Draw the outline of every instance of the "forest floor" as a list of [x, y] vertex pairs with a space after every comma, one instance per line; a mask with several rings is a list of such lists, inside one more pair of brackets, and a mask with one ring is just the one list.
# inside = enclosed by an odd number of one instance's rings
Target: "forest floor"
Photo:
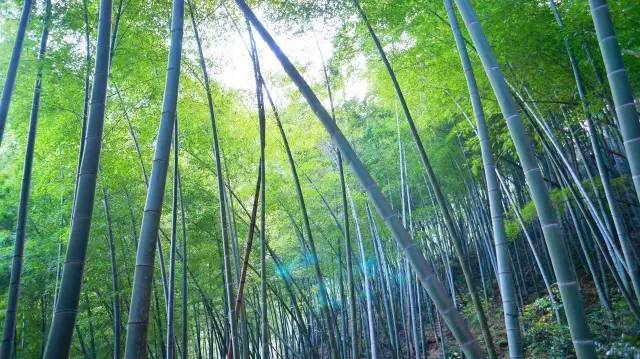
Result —
[[[616, 317], [611, 320], [599, 300], [596, 288], [590, 278], [584, 273], [579, 273], [581, 277], [581, 289], [585, 303], [589, 325], [595, 340], [599, 358], [640, 358], [640, 325], [634, 319], [623, 298], [615, 291], [613, 283], [607, 283], [609, 287], [611, 305]], [[532, 292], [524, 299], [526, 303], [521, 314], [521, 327], [523, 331], [526, 358], [575, 358], [566, 322], [560, 327], [557, 323], [549, 298], [540, 289], [536, 292]], [[496, 350], [500, 358], [508, 358], [508, 347], [500, 302], [485, 303], [485, 307]], [[447, 358], [462, 358], [457, 349], [455, 339], [442, 323], [445, 334], [445, 347]], [[427, 333], [428, 357], [441, 357], [442, 353], [439, 342], [430, 327]], [[472, 330], [481, 341], [481, 333], [474, 312], [470, 309], [464, 313], [470, 323]], [[381, 354], [392, 354], [386, 345], [382, 345]], [[556, 301], [560, 300], [557, 287], [553, 287]], [[400, 331], [400, 340], [407, 340], [406, 332]], [[490, 295], [489, 298], [500, 298], [495, 287], [495, 296]]]

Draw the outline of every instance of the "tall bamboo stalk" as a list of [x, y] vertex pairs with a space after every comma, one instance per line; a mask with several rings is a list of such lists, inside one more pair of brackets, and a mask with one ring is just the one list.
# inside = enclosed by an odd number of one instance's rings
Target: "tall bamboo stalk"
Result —
[[479, 140], [484, 169], [494, 241], [496, 252], [500, 293], [503, 307], [505, 326], [509, 348], [509, 358], [523, 358], [522, 340], [520, 332], [519, 315], [516, 303], [514, 281], [511, 269], [512, 265], [509, 254], [504, 225], [504, 216], [499, 185], [496, 177], [495, 166], [491, 149], [491, 144], [476, 81], [466, 47], [451, 0], [444, 0], [445, 6], [461, 61], [466, 80], [473, 111], [477, 124], [477, 135]]
[[182, 185], [179, 167], [176, 172], [178, 180], [179, 197], [181, 218], [182, 238], [182, 279], [181, 283], [182, 303], [181, 311], [182, 331], [181, 335], [182, 349], [182, 359], [187, 359], [189, 350], [188, 345], [188, 285], [187, 281], [188, 265], [188, 249], [187, 242], [186, 219]]
[[368, 331], [370, 350], [369, 354], [371, 358], [377, 359], [378, 355], [376, 346], [377, 338], [375, 333], [374, 314], [374, 310], [372, 294], [369, 271], [368, 271], [365, 251], [361, 231], [353, 198], [347, 187], [347, 192], [350, 202], [358, 244], [364, 280], [363, 286], [364, 286], [366, 306], [367, 310], [367, 317]]
[[296, 189], [296, 193], [303, 218], [304, 228], [309, 245], [309, 248], [313, 263], [315, 276], [319, 287], [321, 298], [320, 306], [327, 326], [329, 343], [332, 354], [335, 358], [339, 357], [338, 347], [336, 341], [336, 336], [335, 321], [331, 311], [330, 302], [324, 278], [321, 269], [312, 232], [309, 218], [295, 162], [283, 127], [281, 121], [270, 94], [267, 91], [267, 97], [272, 109], [283, 143]]
[[482, 354], [477, 342], [469, 330], [466, 323], [457, 311], [448, 297], [442, 284], [437, 278], [433, 269], [426, 260], [407, 231], [398, 220], [386, 199], [346, 139], [310, 87], [248, 6], [244, 0], [236, 0], [236, 3], [253, 26], [273, 52], [291, 79], [305, 98], [310, 106], [348, 162], [380, 214], [398, 243], [402, 248], [425, 288], [442, 314], [463, 351], [471, 358], [480, 358]]
[[150, 303], [156, 246], [163, 199], [176, 113], [182, 46], [184, 14], [184, 0], [173, 0], [172, 5], [171, 37], [162, 113], [160, 127], [156, 144], [154, 159], [142, 222], [140, 237], [138, 245], [128, 324], [125, 351], [125, 358], [132, 359], [147, 356], [147, 341], [148, 319]]
[[15, 86], [16, 78], [25, 36], [33, 2], [32, 0], [25, 0], [23, 6], [15, 42], [13, 48], [3, 88], [2, 96], [0, 98], [0, 144], [2, 143], [3, 135], [6, 124], [11, 99]]
[[[28, 135], [25, 154], [16, 228], [16, 234], [9, 286], [9, 290], [5, 318], [5, 322], [0, 353], [0, 358], [9, 358], [11, 354], [15, 331], [21, 280], [26, 232], [26, 224], [28, 212], [32, 171], [41, 95], [44, 60], [48, 40], [51, 12], [51, 0], [46, 0], [46, 4], [44, 20], [44, 26], [42, 32], [37, 62], [37, 71], [33, 94]], [[25, 1], [25, 8], [29, 1]], [[0, 132], [0, 141], [2, 136]]]
[[608, 79], [622, 137], [636, 193], [640, 200], [640, 124], [632, 90], [625, 67], [608, 6], [607, 0], [589, 0], [589, 5]]
[[172, 198], [171, 229], [169, 261], [169, 266], [168, 297], [166, 309], [167, 327], [167, 348], [166, 359], [172, 359], [175, 357], [176, 347], [174, 331], [175, 323], [175, 271], [176, 255], [178, 236], [177, 232], [178, 220], [178, 140], [178, 118], [176, 115], [175, 119], [173, 141], [173, 175]]
[[[349, 226], [349, 219], [345, 177], [342, 155], [340, 151], [336, 149], [337, 166], [339, 171], [343, 219], [341, 228], [344, 238], [346, 257], [345, 264], [348, 273], [349, 299], [349, 315], [352, 319], [349, 323], [350, 336], [346, 336], [347, 328], [346, 322], [348, 317], [346, 314], [343, 319], [343, 338], [342, 342], [346, 344], [350, 339], [350, 353], [353, 358], [357, 358], [358, 344], [356, 312], [355, 291], [353, 275], [352, 256], [352, 247]], [[316, 44], [322, 64], [325, 83], [329, 100], [332, 121], [336, 122], [333, 93], [329, 79], [329, 75], [326, 64], [318, 42], [316, 37]], [[342, 271], [340, 268], [340, 285], [341, 301], [344, 297], [344, 291], [342, 279]], [[332, 214], [339, 228], [340, 226], [336, 216]], [[342, 356], [346, 356], [346, 347], [344, 347]], [[325, 198], [321, 196], [322, 200], [326, 204]], [[341, 255], [339, 255], [340, 264], [342, 260]], [[331, 207], [327, 206], [328, 210]]]
[[60, 289], [44, 355], [45, 358], [63, 358], [68, 356], [75, 324], [84, 271], [84, 265], [89, 237], [92, 217], [102, 140], [108, 80], [112, 4], [112, 0], [101, 0], [100, 5], [96, 53], [91, 102], [84, 148], [78, 180], [78, 184], [74, 203], [70, 235], [62, 277]]
[[461, 234], [455, 225], [450, 210], [449, 205], [446, 199], [430, 162], [405, 98], [395, 73], [378, 38], [371, 25], [358, 0], [352, 0], [359, 14], [363, 20], [383, 62], [390, 78], [408, 124], [422, 162], [426, 176], [434, 192], [437, 204], [443, 216], [444, 221], [452, 243], [456, 257], [462, 270], [464, 279], [475, 310], [477, 314], [486, 347], [490, 358], [497, 358], [497, 356], [492, 337], [483, 308], [475, 288], [475, 283], [471, 277], [471, 273], [460, 246], [462, 239]]
[[119, 359], [121, 350], [121, 315], [120, 300], [118, 276], [118, 272], [115, 249], [115, 240], [113, 230], [111, 215], [111, 209], [108, 196], [108, 192], [103, 182], [102, 186], [103, 202], [103, 206], [105, 215], [105, 219], [107, 227], [107, 237], [109, 248], [112, 279], [112, 300], [113, 322], [113, 355], [114, 359]]
[[[596, 163], [611, 215], [623, 252], [628, 271], [637, 299], [640, 299], [640, 271], [627, 230], [624, 223], [618, 204], [614, 197], [612, 188], [591, 114], [579, 70], [567, 38], [565, 38], [564, 43], [573, 72], [579, 96], [582, 102], [587, 121], [587, 129]], [[635, 137], [640, 144], [640, 127], [634, 105], [632, 106], [633, 114], [623, 108], [619, 109], [616, 102], [616, 111], [618, 115], [621, 132], [625, 141], [627, 157], [632, 173], [633, 182], [638, 193], [640, 180], [636, 178], [640, 169], [640, 155], [632, 151], [640, 149], [638, 145], [632, 140], [627, 141], [635, 132]], [[624, 85], [625, 71], [620, 71], [619, 75], [611, 74], [609, 79], [612, 91], [625, 91], [629, 90], [628, 84]], [[603, 33], [607, 23], [606, 19], [597, 18], [601, 24], [601, 30], [597, 33], [601, 47], [616, 46], [617, 42], [616, 38], [603, 39]], [[606, 71], [616, 71], [613, 62], [621, 63], [621, 59], [613, 60], [615, 48], [610, 47], [609, 62], [605, 61], [605, 68], [608, 64], [613, 69]], [[561, 31], [563, 28], [563, 23], [554, 2], [550, 0], [550, 5]], [[602, 1], [605, 7], [600, 9], [601, 15], [605, 16], [606, 1]], [[633, 105], [633, 97], [631, 93], [630, 97]], [[613, 28], [606, 31], [613, 33]], [[627, 102], [629, 95], [618, 94], [622, 96], [627, 96]], [[614, 93], [614, 103], [617, 98]], [[603, 45], [607, 42], [611, 45]]]
[[233, 278], [231, 272], [231, 264], [229, 260], [229, 228], [227, 216], [225, 186], [221, 161], [221, 151], [219, 143], [217, 126], [215, 116], [214, 105], [207, 68], [201, 42], [198, 28], [196, 23], [194, 7], [191, 0], [187, 0], [190, 15], [198, 52], [199, 62], [203, 76], [205, 92], [207, 97], [208, 108], [212, 131], [212, 147], [215, 164], [219, 205], [221, 229], [222, 234], [223, 268], [225, 283], [225, 305], [228, 311], [227, 314], [229, 319], [231, 351], [232, 355], [236, 353], [237, 345], [237, 327], [233, 312], [234, 305]]
[[268, 308], [266, 254], [267, 241], [266, 236], [266, 206], [265, 193], [266, 181], [266, 160], [265, 156], [266, 136], [266, 117], [264, 105], [264, 95], [262, 83], [259, 58], [250, 25], [247, 23], [250, 40], [250, 50], [253, 67], [256, 90], [256, 96], [258, 111], [260, 146], [260, 164], [261, 174], [260, 179], [261, 183], [260, 190], [260, 229], [259, 233], [260, 245], [260, 328], [260, 357], [266, 359], [270, 358], [269, 329]]
[[564, 242], [564, 235], [537, 162], [532, 144], [525, 131], [514, 101], [488, 41], [468, 0], [454, 0], [461, 14], [467, 29], [476, 48], [499, 104], [517, 151], [542, 227], [544, 235], [551, 258], [563, 301], [576, 354], [580, 358], [595, 358], [595, 346], [587, 324], [582, 301], [574, 268], [569, 259], [567, 249]]

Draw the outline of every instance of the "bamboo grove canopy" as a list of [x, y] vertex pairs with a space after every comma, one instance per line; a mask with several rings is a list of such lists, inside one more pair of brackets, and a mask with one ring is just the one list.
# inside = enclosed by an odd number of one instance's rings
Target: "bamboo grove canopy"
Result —
[[224, 358], [445, 358], [640, 357], [640, 120], [637, 94], [640, 90], [640, 3], [632, 0], [545, 1], [471, 0], [414, 1], [336, 0], [257, 1], [9, 0], [0, 3], [0, 250], [3, 326], [0, 358]]

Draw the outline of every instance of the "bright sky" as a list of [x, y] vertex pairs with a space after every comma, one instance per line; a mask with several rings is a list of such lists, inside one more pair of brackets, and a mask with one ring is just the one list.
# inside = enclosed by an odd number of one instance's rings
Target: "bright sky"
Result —
[[[239, 23], [243, 35], [238, 34], [235, 28], [229, 25], [225, 9], [221, 5], [210, 15], [208, 20], [199, 23], [199, 30], [203, 38], [202, 44], [209, 66], [210, 77], [216, 82], [230, 89], [253, 93], [255, 89], [252, 66], [246, 47], [248, 43], [248, 36], [243, 22]], [[319, 46], [325, 61], [329, 61], [334, 52], [333, 41], [339, 25], [325, 23], [321, 20], [314, 20], [306, 24], [310, 30], [303, 33], [295, 33], [293, 29], [284, 32], [281, 27], [270, 22], [260, 9], [254, 9], [258, 17], [276, 40], [279, 45], [309, 83], [324, 83]], [[334, 100], [337, 104], [350, 99], [363, 100], [368, 92], [368, 85], [365, 77], [366, 61], [364, 55], [358, 55], [348, 64], [355, 70], [348, 74], [345, 68], [340, 71], [345, 80], [345, 88], [340, 91], [334, 89]], [[254, 32], [259, 51], [262, 71], [275, 101], [280, 105], [285, 105], [287, 96], [271, 79], [281, 78], [285, 75], [279, 62], [264, 43], [258, 34]], [[62, 37], [67, 43], [75, 45], [79, 61], [83, 61], [85, 49], [82, 34], [66, 34]], [[195, 42], [185, 46], [184, 56], [189, 56], [196, 64]], [[191, 38], [191, 23], [188, 12], [185, 12], [185, 31], [190, 34], [184, 39], [188, 42]], [[326, 93], [318, 93], [319, 99], [326, 100]], [[19, 16], [19, 8], [8, 7], [15, 11], [15, 17]], [[95, 30], [91, 36], [95, 42]], [[0, 27], [4, 23], [0, 17]], [[252, 101], [254, 97], [247, 97]], [[231, 7], [231, 11], [237, 11]]]
[[[275, 31], [279, 28], [268, 21], [267, 17], [256, 11], [258, 17], [270, 32], [284, 52], [296, 66], [309, 83], [318, 83], [325, 82], [319, 50], [327, 63], [334, 52], [333, 42], [337, 29], [327, 26], [318, 20], [314, 20], [310, 25], [315, 30], [302, 33]], [[203, 44], [205, 56], [215, 64], [210, 70], [210, 74], [213, 80], [230, 89], [255, 92], [255, 86], [251, 61], [246, 48], [248, 44], [248, 36], [243, 23], [241, 28], [243, 32], [242, 37], [233, 27], [220, 36], [215, 36], [215, 43], [209, 41]], [[270, 90], [278, 103], [283, 104], [286, 96], [268, 79], [283, 76], [284, 72], [279, 62], [262, 40], [258, 34], [254, 31], [260, 57], [260, 65]], [[364, 77], [365, 61], [364, 55], [353, 60], [352, 66], [363, 71], [356, 71], [346, 82], [344, 93], [344, 99], [357, 99], [361, 100], [366, 96], [368, 89], [367, 83]], [[343, 93], [334, 96], [336, 102], [340, 102]], [[219, 9], [217, 13], [221, 16], [226, 16], [224, 10]], [[326, 97], [325, 93], [317, 95], [322, 99]]]

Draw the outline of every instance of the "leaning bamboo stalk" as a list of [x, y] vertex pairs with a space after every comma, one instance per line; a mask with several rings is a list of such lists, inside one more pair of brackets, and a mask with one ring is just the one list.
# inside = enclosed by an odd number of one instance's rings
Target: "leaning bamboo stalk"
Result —
[[491, 144], [476, 81], [466, 47], [451, 0], [444, 0], [445, 6], [461, 61], [466, 80], [473, 111], [477, 122], [477, 135], [479, 139], [489, 202], [494, 242], [496, 253], [498, 270], [499, 286], [503, 307], [505, 326], [507, 336], [510, 358], [523, 358], [522, 340], [520, 332], [519, 316], [515, 298], [515, 289], [504, 225], [504, 216], [500, 192], [495, 171], [495, 165], [491, 151]]
[[394, 354], [394, 358], [400, 358], [400, 352], [394, 302], [393, 297], [393, 293], [389, 277], [391, 277], [390, 270], [374, 218], [369, 207], [368, 202], [366, 202], [365, 206], [370, 227], [372, 239], [382, 279], [382, 283], [384, 302], [387, 315], [387, 323], [390, 339], [392, 343]]
[[[17, 221], [11, 270], [3, 336], [0, 351], [0, 357], [9, 358], [11, 354], [15, 333], [23, 263], [24, 259], [24, 249], [32, 172], [41, 96], [43, 71], [43, 62], [48, 41], [51, 12], [51, 1], [47, 0], [44, 19], [44, 25], [41, 37], [37, 61], [37, 70], [32, 102], [28, 135], [24, 162]], [[30, 8], [29, 1], [25, 1], [24, 6]]]
[[90, 113], [88, 119], [87, 131], [81, 165], [73, 211], [71, 228], [69, 241], [56, 308], [50, 329], [44, 356], [46, 358], [63, 358], [68, 356], [78, 309], [78, 305], [81, 289], [94, 204], [98, 167], [102, 143], [109, 65], [109, 41], [111, 26], [112, 0], [102, 0], [100, 4], [98, 37], [96, 51], [96, 62], [94, 71]]
[[[276, 107], [262, 75], [257, 58], [255, 58], [254, 63], [255, 74], [257, 78], [256, 80], [261, 87], [257, 91], [264, 90], [275, 118], [277, 126], [281, 135], [296, 188], [297, 196], [303, 218], [305, 229], [309, 243], [309, 249], [313, 258], [315, 274], [319, 286], [322, 299], [321, 306], [327, 327], [330, 330], [328, 334], [330, 347], [332, 351], [332, 355], [337, 358], [338, 356], [338, 350], [336, 340], [334, 319], [331, 311], [329, 298], [324, 279], [319, 265], [319, 261], [313, 237], [302, 190], [294, 159]], [[251, 48], [249, 50], [250, 56], [257, 56], [251, 31], [249, 31]]]
[[515, 146], [541, 223], [544, 235], [551, 258], [565, 308], [574, 347], [579, 358], [595, 358], [595, 346], [587, 323], [576, 275], [573, 265], [569, 260], [566, 246], [564, 242], [564, 235], [537, 162], [531, 141], [526, 133], [514, 100], [510, 93], [503, 75], [488, 41], [468, 0], [455, 0], [468, 31], [477, 50], [486, 73], [497, 99]]
[[179, 198], [181, 219], [182, 239], [182, 270], [181, 291], [182, 295], [181, 302], [182, 306], [181, 311], [182, 330], [181, 335], [182, 349], [183, 347], [182, 358], [184, 359], [188, 358], [188, 285], [187, 281], [188, 265], [188, 251], [186, 225], [186, 218], [181, 177], [179, 167], [176, 172], [178, 179]]
[[[569, 214], [569, 216], [575, 228], [581, 250], [583, 251], [588, 269], [593, 279], [597, 294], [601, 304], [604, 307], [607, 314], [612, 320], [613, 314], [610, 309], [610, 304], [609, 304], [596, 271], [593, 259], [588, 250], [587, 244], [583, 237], [581, 228], [579, 227], [573, 207], [573, 206], [570, 202], [566, 192], [562, 192], [564, 202]], [[566, 186], [569, 185], [558, 172], [557, 167], [555, 170], [557, 177], [561, 178]], [[600, 250], [596, 245], [595, 251]]]
[[90, 76], [91, 74], [91, 49], [90, 32], [88, 12], [88, 0], [83, 0], [84, 37], [85, 43], [85, 66], [83, 107], [80, 143], [78, 154], [78, 161], [76, 171], [76, 176], [74, 194], [74, 203], [75, 201], [75, 197], [77, 193], [77, 187], [84, 148], [86, 134], [88, 113], [90, 104], [91, 86]]
[[148, 316], [156, 246], [166, 180], [176, 112], [182, 46], [184, 11], [184, 0], [174, 0], [172, 6], [171, 40], [161, 120], [150, 179], [138, 246], [134, 279], [126, 338], [125, 357], [130, 359], [146, 357], [147, 351]]
[[438, 207], [442, 213], [445, 225], [454, 248], [454, 252], [461, 268], [473, 306], [476, 311], [488, 354], [489, 358], [497, 358], [490, 329], [488, 325], [486, 315], [479, 298], [466, 260], [460, 244], [463, 241], [459, 230], [457, 229], [452, 216], [450, 206], [446, 199], [439, 182], [436, 176], [421, 139], [396, 75], [389, 61], [383, 48], [358, 0], [352, 0], [358, 12], [365, 24], [371, 37], [375, 44], [382, 61], [392, 82], [396, 96], [400, 104], [405, 118], [408, 124], [422, 163], [423, 164], [424, 172], [429, 181], [429, 184], [433, 189]]
[[[617, 203], [613, 195], [613, 191], [611, 185], [610, 180], [602, 154], [595, 129], [593, 120], [581, 75], [570, 45], [568, 38], [564, 36], [563, 41], [572, 70], [578, 93], [587, 122], [587, 132], [591, 145], [596, 164], [609, 208], [618, 237], [622, 247], [625, 260], [629, 275], [635, 292], [636, 298], [640, 298], [640, 277], [637, 260], [633, 252], [628, 233], [626, 229]], [[550, 0], [549, 4], [560, 30], [563, 31], [564, 25], [554, 1]]]
[[640, 124], [632, 90], [623, 60], [608, 6], [607, 0], [589, 0], [590, 9], [607, 75], [609, 82], [624, 146], [636, 193], [640, 200]]
[[[340, 151], [336, 149], [337, 164], [339, 173], [340, 181], [343, 218], [343, 223], [342, 227], [330, 208], [322, 195], [321, 198], [323, 202], [329, 210], [337, 225], [342, 232], [345, 239], [346, 263], [349, 281], [349, 309], [352, 320], [349, 325], [351, 343], [350, 347], [352, 357], [357, 357], [357, 337], [355, 334], [357, 326], [356, 318], [355, 314], [356, 310], [355, 297], [355, 292], [353, 284], [352, 254], [351, 245], [351, 240], [349, 228], [349, 219], [343, 159]], [[329, 76], [324, 58], [316, 37], [316, 44], [322, 64], [325, 83], [329, 100], [332, 121], [336, 122], [333, 94], [329, 80]], [[346, 344], [349, 339], [346, 334], [347, 330], [346, 325], [347, 318], [346, 311], [343, 320], [343, 330], [344, 334], [343, 341], [344, 346], [343, 351], [343, 356], [346, 356]], [[344, 291], [342, 279], [342, 271], [340, 271], [340, 279], [341, 299], [344, 298]], [[341, 255], [339, 255], [341, 261]]]
[[496, 174], [504, 193], [506, 194], [506, 202], [511, 205], [515, 216], [521, 228], [532, 253], [538, 269], [542, 277], [552, 308], [553, 308], [558, 326], [562, 323], [560, 315], [559, 307], [553, 295], [553, 292], [551, 288], [551, 280], [543, 264], [537, 249], [536, 248], [530, 234], [526, 227], [525, 223], [515, 201], [511, 196], [501, 176], [496, 169]]
[[0, 98], [0, 144], [1, 144], [8, 114], [11, 99], [15, 86], [16, 78], [25, 36], [33, 2], [32, 0], [25, 0], [23, 6], [15, 42], [13, 48], [1, 97]]
[[276, 56], [286, 72], [298, 88], [348, 162], [377, 209], [380, 215], [385, 221], [394, 237], [406, 254], [413, 268], [418, 274], [423, 285], [442, 314], [463, 351], [471, 358], [483, 357], [478, 343], [469, 330], [466, 322], [455, 309], [448, 297], [442, 284], [437, 278], [433, 270], [420, 251], [416, 248], [416, 244], [398, 220], [386, 199], [344, 136], [314, 93], [298, 71], [279, 47], [269, 33], [248, 6], [244, 0], [236, 0], [236, 3]]
[[[236, 300], [233, 309], [233, 316], [232, 321], [237, 321], [242, 311], [244, 295], [244, 290], [246, 282], [246, 278], [254, 236], [257, 211], [261, 185], [262, 168], [262, 163], [260, 163], [252, 208], [248, 229], [247, 239], [243, 256], [242, 268], [238, 280], [238, 286]], [[229, 343], [227, 350], [227, 358], [231, 359], [233, 354]]]

